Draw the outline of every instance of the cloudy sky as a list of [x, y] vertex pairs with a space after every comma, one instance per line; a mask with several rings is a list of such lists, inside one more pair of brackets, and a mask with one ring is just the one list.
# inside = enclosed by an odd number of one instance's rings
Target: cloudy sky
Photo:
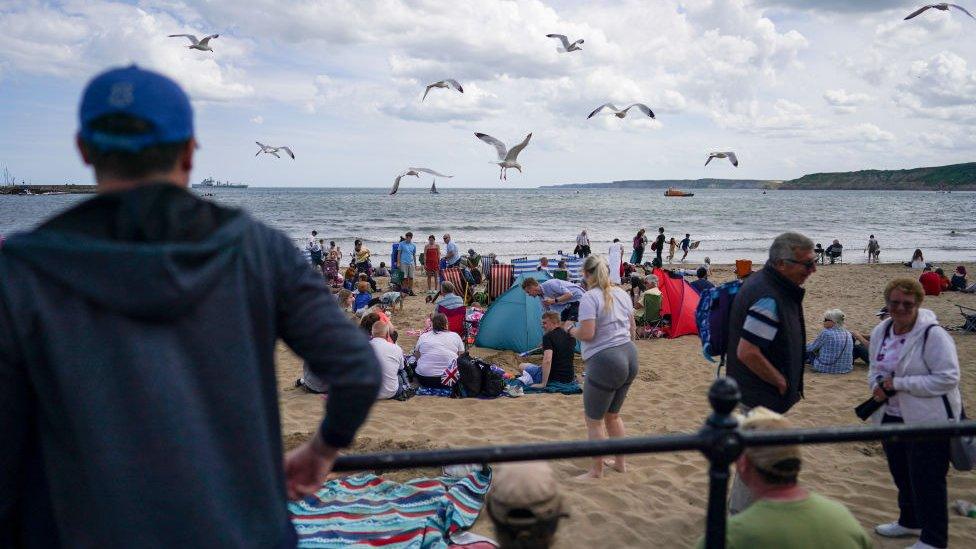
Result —
[[[386, 186], [400, 169], [418, 164], [457, 175], [443, 186], [481, 187], [498, 184], [492, 149], [472, 136], [478, 130], [513, 144], [532, 131], [534, 139], [520, 157], [525, 173], [511, 172], [509, 187], [630, 179], [721, 177], [787, 179], [814, 172], [946, 164], [971, 160], [976, 149], [976, 50], [970, 47], [976, 22], [960, 13], [931, 11], [911, 21], [901, 21], [919, 2], [895, 0], [678, 0], [589, 2], [580, 0], [238, 0], [133, 2], [0, 0], [0, 164], [33, 183], [86, 182], [91, 179], [72, 147], [78, 99], [85, 82], [102, 69], [132, 62], [167, 73], [185, 86], [194, 102], [200, 148], [195, 174], [268, 186]], [[646, 102], [658, 119], [584, 118], [604, 101]], [[219, 34], [213, 53], [188, 50], [172, 33]], [[254, 158], [255, 141], [292, 146], [299, 159]], [[463, 82], [464, 95], [435, 89], [424, 103], [419, 102], [426, 84], [449, 76]], [[724, 162], [702, 167], [708, 150], [736, 150], [742, 163], [737, 170]], [[557, 53], [553, 32], [586, 39], [583, 52]]]

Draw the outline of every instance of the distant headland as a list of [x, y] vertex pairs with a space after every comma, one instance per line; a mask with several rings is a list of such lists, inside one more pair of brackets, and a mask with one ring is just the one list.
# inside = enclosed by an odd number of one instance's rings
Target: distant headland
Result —
[[658, 189], [673, 187], [684, 189], [721, 188], [726, 189], [832, 190], [906, 190], [929, 191], [976, 191], [976, 162], [933, 167], [925, 167], [902, 170], [865, 170], [850, 172], [820, 173], [806, 175], [792, 180], [705, 179], [685, 180], [626, 180], [597, 183], [576, 183], [547, 186], [541, 188], [564, 188]]

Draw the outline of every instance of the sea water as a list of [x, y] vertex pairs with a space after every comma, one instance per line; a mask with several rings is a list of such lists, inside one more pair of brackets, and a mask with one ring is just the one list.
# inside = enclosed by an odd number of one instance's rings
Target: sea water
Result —
[[[613, 238], [621, 239], [628, 259], [632, 239], [639, 228], [646, 228], [651, 239], [663, 225], [666, 236], [681, 240], [687, 232], [701, 245], [689, 254], [688, 262], [697, 264], [707, 255], [713, 263], [729, 263], [737, 259], [763, 260], [771, 240], [782, 231], [796, 230], [827, 246], [836, 238], [844, 245], [846, 262], [864, 262], [867, 237], [873, 233], [882, 245], [881, 262], [908, 262], [915, 248], [923, 249], [926, 260], [938, 262], [976, 261], [976, 192], [862, 191], [783, 191], [694, 189], [695, 197], [668, 198], [661, 189], [467, 189], [444, 188], [436, 195], [410, 188], [390, 197], [385, 189], [253, 188], [243, 190], [215, 189], [209, 200], [247, 210], [251, 215], [287, 233], [300, 245], [314, 229], [322, 239], [335, 241], [346, 251], [351, 251], [353, 239], [361, 238], [380, 260], [389, 255], [390, 245], [409, 230], [421, 247], [432, 233], [443, 247], [442, 235], [449, 232], [464, 253], [471, 247], [481, 254], [494, 253], [502, 260], [572, 252], [578, 232], [587, 229], [594, 253], [605, 253]], [[31, 228], [44, 219], [86, 198], [80, 194], [45, 196], [0, 196], [0, 236]]]

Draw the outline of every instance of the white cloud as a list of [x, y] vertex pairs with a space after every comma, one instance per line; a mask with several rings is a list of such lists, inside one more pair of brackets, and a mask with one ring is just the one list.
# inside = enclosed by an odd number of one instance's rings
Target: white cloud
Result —
[[258, 115], [251, 118], [250, 121], [255, 124], [260, 125], [264, 123], [264, 118], [262, 115]]
[[897, 87], [896, 104], [906, 109], [915, 116], [966, 123], [976, 123], [976, 106], [973, 102], [973, 98], [976, 93], [976, 72], [970, 69], [966, 60], [953, 52], [943, 51], [926, 60], [918, 60], [912, 63], [909, 70], [909, 77]]
[[835, 113], [840, 114], [852, 114], [856, 112], [858, 107], [872, 100], [870, 95], [862, 93], [849, 93], [843, 89], [831, 89], [824, 92], [823, 97], [829, 106], [831, 106]]

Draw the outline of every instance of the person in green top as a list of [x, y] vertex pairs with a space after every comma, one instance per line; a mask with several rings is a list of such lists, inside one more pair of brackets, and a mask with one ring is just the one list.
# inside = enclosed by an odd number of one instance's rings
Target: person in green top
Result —
[[[787, 446], [747, 448], [736, 462], [736, 470], [754, 497], [754, 503], [740, 513], [729, 518], [727, 525], [727, 545], [728, 549], [745, 548], [756, 549], [789, 547], [793, 549], [818, 548], [828, 549], [865, 548], [873, 547], [872, 540], [845, 506], [802, 487], [797, 481], [801, 466], [801, 452], [799, 444]], [[740, 424], [740, 430], [770, 430], [791, 428], [791, 421], [763, 407], [757, 407]], [[704, 548], [704, 537], [698, 540], [698, 548]]]

